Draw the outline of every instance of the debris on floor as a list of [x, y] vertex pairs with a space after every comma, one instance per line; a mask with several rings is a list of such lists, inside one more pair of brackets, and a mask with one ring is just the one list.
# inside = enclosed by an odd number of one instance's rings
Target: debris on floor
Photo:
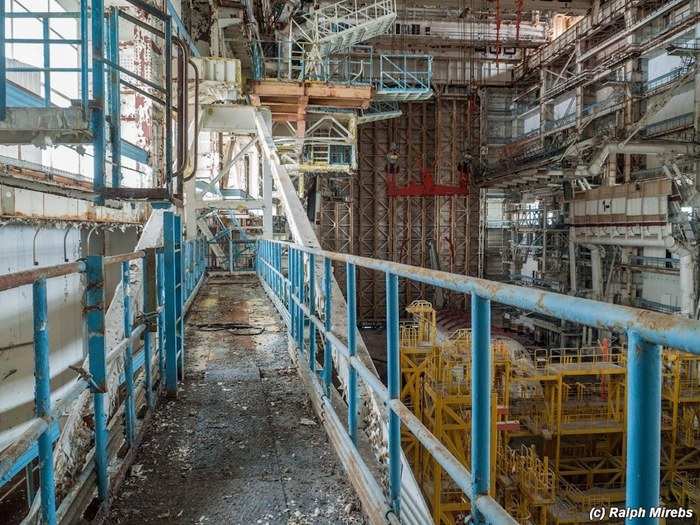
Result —
[[[312, 409], [305, 390], [288, 354], [285, 327], [260, 286], [248, 276], [230, 276], [228, 285], [203, 286], [188, 318], [186, 333], [187, 378], [179, 388], [177, 401], [164, 402], [157, 410], [132, 467], [113, 505], [107, 522], [112, 524], [181, 523], [208, 525], [269, 525], [362, 524], [366, 523], [351, 485]], [[255, 331], [201, 330], [196, 326], [255, 326]]]

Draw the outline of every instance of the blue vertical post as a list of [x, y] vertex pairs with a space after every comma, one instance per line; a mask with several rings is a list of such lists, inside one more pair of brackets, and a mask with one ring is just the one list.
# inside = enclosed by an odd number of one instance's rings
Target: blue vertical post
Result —
[[487, 495], [490, 487], [491, 423], [491, 319], [490, 300], [472, 294], [471, 301], [472, 333], [472, 414], [471, 437], [472, 491], [471, 497], [474, 523], [485, 524], [484, 518], [474, 505], [478, 496]]
[[[128, 343], [125, 348], [123, 357], [124, 361], [124, 366], [125, 388], [126, 394], [124, 411], [125, 427], [125, 437], [130, 446], [133, 444], [135, 437], [135, 404], [133, 358], [133, 347], [131, 343]], [[132, 330], [132, 313], [130, 291], [130, 271], [129, 260], [122, 262], [122, 282], [123, 304], [123, 322], [124, 338], [131, 338]]]
[[276, 268], [278, 272], [280, 272], [277, 276], [277, 288], [276, 290], [277, 296], [281, 298], [283, 291], [283, 280], [281, 272], [282, 272], [282, 245], [276, 243]]
[[290, 271], [289, 272], [290, 280], [289, 303], [289, 309], [291, 316], [291, 328], [292, 336], [295, 341], [297, 340], [297, 327], [298, 329], [297, 316], [296, 298], [297, 290], [297, 259], [296, 254], [297, 250], [293, 248], [289, 248], [289, 255], [288, 253]]
[[142, 283], [143, 297], [144, 313], [147, 317], [146, 322], [146, 329], [144, 333], [144, 343], [143, 347], [144, 355], [144, 365], [145, 395], [148, 408], [153, 408], [152, 383], [151, 369], [152, 363], [152, 350], [151, 346], [152, 336], [151, 329], [153, 320], [151, 316], [155, 313], [153, 312], [146, 312], [145, 309], [148, 303], [151, 290], [155, 283], [149, 280], [150, 276], [155, 274], [155, 268], [150, 268], [151, 264], [155, 263], [155, 258], [150, 259], [147, 253], [142, 260]]
[[234, 270], [234, 264], [233, 245], [232, 233], [229, 229], [228, 238], [228, 259], [229, 273], [232, 273]]
[[315, 286], [316, 278], [315, 257], [313, 254], [309, 254], [308, 258], [309, 266], [309, 309], [310, 313], [309, 324], [309, 367], [314, 374], [316, 370], [316, 352], [317, 348], [316, 341], [316, 326], [312, 319], [312, 317], [316, 316], [316, 295]]
[[[386, 316], [387, 338], [387, 382], [389, 397], [394, 400], [400, 400], [400, 361], [399, 338], [399, 301], [398, 276], [391, 273], [386, 273], [386, 287], [387, 307]], [[389, 410], [388, 435], [389, 467], [389, 491], [391, 506], [398, 517], [400, 510], [401, 464], [401, 437], [400, 420], [398, 416], [393, 410]]]
[[[354, 357], [356, 353], [356, 268], [354, 264], [350, 263], [346, 263], [347, 313], [347, 344], [350, 357]], [[348, 364], [348, 384], [347, 388], [348, 404], [348, 433], [353, 443], [357, 445], [357, 413], [358, 409], [357, 376], [357, 372], [351, 364]]]
[[[332, 326], [332, 268], [331, 259], [327, 257], [324, 260], [324, 330], [330, 333]], [[326, 396], [330, 396], [332, 380], [333, 365], [332, 356], [332, 345], [328, 337], [325, 337], [323, 374], [324, 386]]]
[[[110, 66], [109, 99], [110, 131], [110, 139], [112, 155], [112, 187], [119, 187], [121, 182], [121, 117], [120, 94], [120, 73], [118, 69]], [[119, 20], [118, 9], [111, 6], [109, 20], [109, 60], [115, 64], [119, 64]]]
[[176, 289], [176, 319], [177, 341], [178, 365], [177, 367], [179, 380], [184, 380], [184, 364], [185, 360], [184, 343], [184, 303], [185, 299], [184, 292], [184, 255], [182, 235], [182, 225], [181, 218], [177, 213], [174, 217], [175, 239], [175, 267]]
[[163, 265], [164, 269], [163, 278], [165, 301], [165, 353], [166, 387], [167, 394], [171, 397], [177, 397], [177, 351], [178, 347], [177, 334], [176, 284], [176, 275], [175, 226], [174, 214], [170, 212], [164, 212], [164, 242]]
[[44, 107], [51, 107], [51, 75], [49, 70], [50, 68], [50, 56], [51, 56], [49, 40], [50, 40], [49, 19], [47, 16], [42, 19], [43, 47], [44, 89]]
[[627, 392], [627, 455], [626, 478], [626, 508], [644, 508], [647, 516], [640, 518], [626, 518], [626, 524], [659, 524], [659, 519], [649, 517], [651, 508], [659, 506], [660, 482], [661, 389], [662, 382], [661, 346], [642, 340], [636, 332], [630, 331], [628, 335]]
[[159, 373], [161, 381], [164, 381], [165, 375], [165, 333], [166, 329], [165, 318], [165, 286], [164, 255], [163, 251], [158, 250], [157, 255], [157, 281], [158, 305], [160, 309], [158, 313], [158, 351]]
[[[46, 279], [39, 279], [33, 283], [33, 315], [35, 378], [35, 408], [36, 416], [51, 421], [51, 397], [49, 355], [50, 353], [48, 331], [48, 309]], [[51, 422], [48, 427], [39, 437], [38, 442], [40, 469], [40, 482], [42, 517], [44, 523], [53, 525], [57, 522], [56, 515], [55, 489], [52, 440], [50, 434]]]
[[6, 117], [7, 102], [6, 81], [6, 70], [7, 66], [6, 62], [5, 23], [6, 19], [5, 2], [1, 2], [0, 5], [0, 121], [4, 121]]
[[89, 76], [88, 57], [89, 53], [88, 48], [88, 11], [87, 0], [80, 0], [80, 57], [81, 71], [80, 75], [81, 89], [81, 105], [87, 117], [88, 111], [89, 90], [88, 86]]
[[86, 283], [84, 307], [89, 358], [89, 370], [95, 386], [93, 386], [94, 416], [95, 466], [98, 488], [98, 496], [101, 501], [107, 501], [109, 490], [108, 464], [107, 447], [108, 443], [107, 420], [107, 411], [105, 406], [106, 378], [106, 362], [104, 308], [104, 269], [102, 256], [87, 256], [86, 261]]
[[304, 280], [305, 276], [304, 257], [304, 252], [300, 250], [297, 251], [298, 263], [298, 272], [297, 276], [298, 280], [298, 295], [299, 299], [298, 306], [298, 327], [297, 334], [299, 339], [298, 344], [300, 351], [303, 353], [305, 349], [304, 340], [304, 336], [305, 316], [301, 306], [305, 304], [305, 299]]
[[105, 150], [105, 109], [104, 54], [104, 22], [103, 18], [104, 10], [104, 0], [92, 0], [92, 80], [93, 84], [91, 121], [92, 127], [94, 151], [93, 164], [94, 168], [93, 183], [93, 189], [98, 194], [97, 203], [103, 204], [102, 192], [105, 186], [104, 174], [106, 157]]

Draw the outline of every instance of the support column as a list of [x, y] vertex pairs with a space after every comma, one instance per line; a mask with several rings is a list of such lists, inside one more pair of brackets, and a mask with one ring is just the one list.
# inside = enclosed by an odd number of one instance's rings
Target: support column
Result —
[[475, 509], [475, 502], [479, 496], [487, 495], [490, 487], [491, 427], [491, 405], [492, 361], [490, 344], [491, 340], [491, 323], [490, 300], [472, 294], [471, 303], [472, 331], [472, 422], [471, 426], [472, 504], [472, 515], [476, 524], [486, 524], [484, 517]]
[[271, 168], [270, 164], [270, 160], [263, 156], [261, 164], [262, 164], [263, 190], [263, 238], [268, 239], [272, 239], [273, 235], [273, 205], [272, 192], [273, 185]]
[[636, 332], [630, 331], [628, 335], [627, 396], [627, 429], [626, 504], [628, 508], [643, 508], [646, 512], [646, 517], [626, 519], [626, 524], [645, 525], [659, 524], [658, 518], [649, 517], [650, 510], [659, 505], [660, 483], [661, 411], [661, 386], [662, 382], [661, 361], [661, 347], [642, 340]]

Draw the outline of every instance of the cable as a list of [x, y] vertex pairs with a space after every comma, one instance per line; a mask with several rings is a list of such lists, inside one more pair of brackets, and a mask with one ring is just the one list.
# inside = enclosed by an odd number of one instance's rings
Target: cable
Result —
[[[197, 323], [192, 325], [203, 331], [228, 331], [237, 336], [251, 336], [260, 335], [265, 332], [265, 328], [252, 325], [246, 323], [228, 322], [216, 322], [212, 323]], [[247, 330], [250, 332], [238, 332]]]

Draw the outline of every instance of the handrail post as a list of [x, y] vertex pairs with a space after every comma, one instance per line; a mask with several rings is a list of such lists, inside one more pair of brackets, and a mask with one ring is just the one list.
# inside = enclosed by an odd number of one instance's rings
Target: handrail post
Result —
[[151, 317], [155, 312], [146, 311], [149, 304], [152, 287], [155, 283], [150, 281], [151, 277], [155, 277], [155, 253], [153, 248], [146, 253], [142, 259], [142, 280], [143, 302], [143, 311], [146, 322], [146, 329], [144, 333], [144, 342], [143, 346], [144, 356], [144, 370], [145, 392], [146, 402], [149, 409], [153, 408], [152, 383], [151, 369], [152, 363], [152, 334], [151, 329], [153, 325], [153, 318]]
[[177, 315], [176, 304], [175, 231], [175, 221], [173, 212], [164, 212], [164, 227], [163, 280], [165, 304], [165, 348], [166, 390], [169, 397], [177, 397]]
[[158, 313], [158, 360], [159, 374], [162, 382], [166, 378], [165, 363], [165, 357], [166, 325], [165, 321], [166, 317], [165, 306], [165, 285], [164, 254], [162, 249], [158, 249], [157, 254], [156, 268], [157, 272], [156, 276], [157, 280], [157, 298], [160, 309]]
[[303, 353], [304, 351], [304, 336], [305, 316], [302, 307], [305, 303], [304, 282], [305, 273], [304, 262], [304, 252], [300, 250], [297, 251], [298, 265], [297, 264], [298, 272], [297, 276], [298, 280], [298, 318], [297, 320], [299, 325], [297, 330], [299, 350]]
[[185, 357], [184, 342], [184, 304], [185, 300], [184, 293], [184, 257], [182, 223], [180, 215], [174, 214], [174, 221], [175, 257], [175, 271], [176, 317], [177, 347], [178, 363], [177, 368], [179, 380], [184, 380], [185, 371], [184, 370]]
[[290, 252], [290, 261], [292, 265], [292, 269], [290, 285], [291, 285], [290, 298], [290, 304], [293, 310], [293, 335], [295, 342], [298, 340], [298, 276], [298, 250], [293, 248]]
[[646, 512], [646, 517], [626, 518], [626, 524], [659, 524], [659, 519], [650, 517], [650, 511], [659, 505], [660, 483], [661, 415], [661, 388], [662, 380], [661, 357], [661, 346], [643, 340], [635, 331], [628, 331], [628, 353], [627, 376], [628, 385], [627, 402], [627, 447], [626, 486], [626, 508], [643, 508]]
[[[124, 363], [124, 372], [126, 391], [125, 405], [124, 409], [125, 431], [125, 437], [128, 444], [132, 447], [135, 437], [135, 401], [133, 375], [134, 377], [133, 362], [133, 347], [130, 342], [125, 346], [123, 355]], [[122, 283], [123, 305], [123, 324], [124, 338], [129, 339], [132, 334], [132, 317], [130, 291], [130, 262], [125, 260], [122, 264]]]
[[473, 519], [476, 524], [486, 524], [484, 517], [476, 508], [475, 504], [478, 497], [484, 495], [488, 495], [490, 486], [491, 432], [491, 372], [492, 365], [491, 348], [491, 323], [490, 300], [472, 293], [471, 300], [472, 334], [472, 386], [471, 460], [472, 472], [472, 491], [471, 498]]
[[316, 326], [313, 321], [313, 317], [316, 316], [315, 285], [316, 278], [315, 257], [312, 253], [308, 255], [309, 269], [309, 310], [310, 314], [309, 331], [309, 367], [312, 373], [312, 376], [315, 375], [316, 369], [316, 352], [317, 348], [316, 341]]
[[[48, 309], [46, 279], [42, 278], [33, 283], [33, 305], [34, 313], [33, 317], [34, 345], [35, 405], [36, 416], [40, 418], [51, 419], [51, 394], [49, 357], [50, 353], [48, 331]], [[57, 522], [56, 514], [55, 487], [52, 443], [51, 434], [52, 423], [49, 423], [46, 429], [38, 438], [38, 445], [40, 465], [40, 479], [41, 505], [43, 522], [52, 525]]]
[[[349, 356], [353, 358], [356, 354], [356, 270], [355, 265], [351, 263], [346, 263], [347, 299], [347, 343]], [[357, 395], [357, 372], [349, 361], [348, 363], [348, 379], [347, 386], [348, 408], [348, 433], [353, 443], [357, 445], [357, 406], [358, 402]]]
[[[387, 382], [389, 397], [393, 400], [399, 400], [401, 384], [400, 371], [399, 324], [399, 302], [398, 275], [391, 273], [386, 273], [386, 296], [387, 308], [386, 312], [387, 354]], [[399, 516], [400, 510], [401, 464], [401, 430], [399, 417], [393, 410], [389, 410], [388, 435], [389, 465], [389, 488], [390, 502], [396, 515]]]
[[[232, 235], [229, 231], [228, 242], [228, 252], [229, 256], [228, 259], [229, 273], [233, 273], [234, 269], [233, 254], [233, 244]], [[260, 273], [262, 273], [262, 269], [261, 267]]]
[[94, 419], [95, 465], [98, 488], [98, 496], [101, 501], [107, 501], [109, 487], [107, 447], [108, 443], [106, 399], [106, 362], [104, 308], [104, 270], [103, 257], [96, 255], [86, 257], [86, 280], [84, 306], [84, 320], [86, 324], [87, 342], [89, 357], [89, 371], [97, 388], [93, 388]]
[[[330, 258], [326, 257], [324, 261], [324, 330], [330, 333], [332, 326], [332, 266]], [[326, 396], [330, 396], [332, 380], [333, 365], [332, 354], [332, 345], [328, 337], [326, 337], [324, 347], [324, 359], [323, 372], [324, 388]]]

